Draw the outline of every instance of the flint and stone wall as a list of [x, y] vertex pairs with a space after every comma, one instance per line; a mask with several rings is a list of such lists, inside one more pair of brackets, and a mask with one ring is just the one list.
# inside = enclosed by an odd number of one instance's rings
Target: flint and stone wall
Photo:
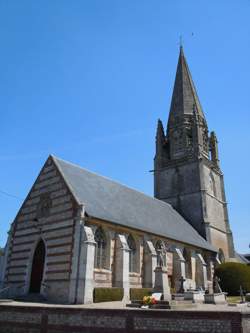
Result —
[[232, 311], [228, 312], [171, 311], [149, 310], [121, 310], [113, 309], [107, 310], [66, 308], [46, 307], [25, 307], [0, 305], [0, 333], [50, 333], [83, 332], [99, 333], [103, 332], [130, 333], [154, 332], [197, 333], [201, 332], [206, 333], [249, 333], [250, 321], [250, 314], [246, 314]]

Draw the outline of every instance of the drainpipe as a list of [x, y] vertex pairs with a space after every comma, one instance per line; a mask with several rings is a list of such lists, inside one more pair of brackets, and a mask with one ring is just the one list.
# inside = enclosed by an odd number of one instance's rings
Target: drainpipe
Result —
[[77, 243], [75, 247], [74, 255], [77, 254], [76, 263], [76, 273], [75, 275], [76, 279], [75, 283], [74, 302], [72, 303], [76, 304], [77, 302], [77, 297], [79, 281], [80, 264], [81, 254], [82, 242], [84, 221], [85, 219], [85, 213], [83, 205], [80, 205], [77, 213], [76, 224], [78, 223], [79, 223], [79, 227], [77, 224], [76, 227], [75, 232], [75, 236], [77, 235], [77, 230], [79, 233], [79, 234], [77, 238], [75, 237], [75, 240]]

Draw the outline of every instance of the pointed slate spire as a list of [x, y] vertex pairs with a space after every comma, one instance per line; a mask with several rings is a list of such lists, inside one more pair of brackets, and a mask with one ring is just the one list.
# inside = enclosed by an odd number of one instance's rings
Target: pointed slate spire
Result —
[[183, 48], [181, 45], [176, 75], [172, 97], [170, 112], [169, 116], [168, 127], [171, 126], [177, 120], [185, 115], [189, 115], [192, 116], [194, 108], [196, 109], [199, 116], [205, 119], [199, 99], [187, 64], [184, 54]]

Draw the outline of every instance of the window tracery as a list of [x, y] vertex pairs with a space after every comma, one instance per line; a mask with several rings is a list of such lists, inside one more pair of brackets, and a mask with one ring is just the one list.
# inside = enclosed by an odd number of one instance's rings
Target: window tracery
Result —
[[94, 237], [96, 244], [95, 255], [95, 259], [94, 264], [95, 268], [105, 268], [106, 262], [106, 251], [107, 243], [105, 234], [102, 228], [100, 227], [98, 227], [95, 232], [95, 236]]
[[136, 244], [134, 239], [131, 234], [130, 236], [129, 234], [127, 241], [130, 250], [129, 255], [129, 272], [136, 272]]

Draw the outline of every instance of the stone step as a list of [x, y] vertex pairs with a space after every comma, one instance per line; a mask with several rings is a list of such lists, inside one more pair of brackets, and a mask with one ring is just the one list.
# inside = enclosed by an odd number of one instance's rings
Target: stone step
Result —
[[191, 300], [173, 300], [169, 303], [172, 305], [184, 305], [193, 304], [193, 301]]
[[185, 309], [192, 308], [196, 308], [197, 306], [197, 304], [193, 303], [191, 304], [185, 304], [171, 305], [171, 309], [174, 310]]
[[138, 303], [130, 303], [125, 305], [127, 306], [125, 307], [136, 308], [141, 308], [142, 305]]
[[160, 304], [155, 304], [149, 307], [152, 309], [171, 309], [171, 306], [169, 304], [165, 304], [159, 303]]

